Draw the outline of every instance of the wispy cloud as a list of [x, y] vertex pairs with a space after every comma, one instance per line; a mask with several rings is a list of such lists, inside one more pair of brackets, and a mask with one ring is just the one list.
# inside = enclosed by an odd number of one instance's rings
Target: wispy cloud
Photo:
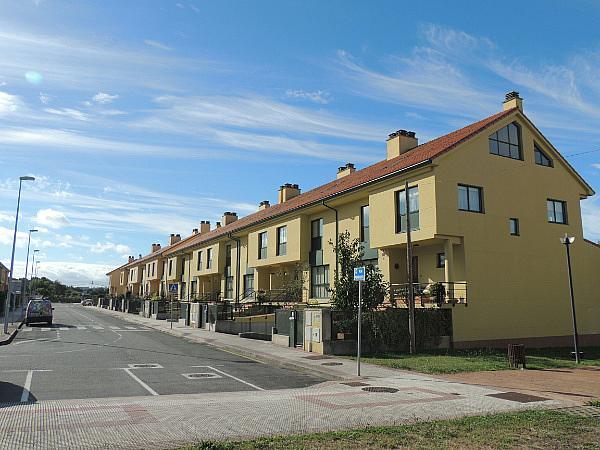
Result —
[[62, 212], [49, 208], [38, 210], [38, 211], [34, 219], [36, 223], [53, 229], [57, 229], [69, 225], [69, 222], [66, 215]]
[[172, 48], [158, 41], [146, 39], [144, 42], [146, 45], [154, 48], [167, 51], [171, 51], [173, 49]]
[[22, 106], [22, 101], [18, 96], [9, 94], [9, 93], [0, 91], [0, 116], [7, 115], [16, 112], [18, 108]]
[[47, 108], [43, 110], [48, 113], [66, 117], [77, 120], [82, 121], [90, 121], [89, 115], [81, 111], [71, 108], [58, 108], [60, 109], [52, 108]]
[[115, 94], [113, 95], [106, 93], [103, 92], [99, 92], [93, 96], [92, 100], [97, 103], [102, 104], [112, 103], [115, 100], [119, 98], [119, 95]]
[[286, 98], [303, 99], [308, 100], [315, 103], [322, 104], [327, 104], [331, 102], [332, 97], [329, 92], [319, 90], [310, 92], [311, 91], [297, 90], [286, 90]]

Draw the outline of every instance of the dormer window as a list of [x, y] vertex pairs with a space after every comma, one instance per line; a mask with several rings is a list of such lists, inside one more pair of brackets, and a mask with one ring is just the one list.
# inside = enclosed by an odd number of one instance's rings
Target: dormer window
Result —
[[535, 162], [536, 164], [547, 167], [553, 167], [553, 163], [552, 159], [549, 158], [546, 153], [545, 153], [535, 144], [534, 143], [534, 148]]
[[520, 127], [514, 122], [492, 134], [489, 138], [489, 149], [491, 154], [507, 157], [514, 159], [522, 159], [521, 144]]

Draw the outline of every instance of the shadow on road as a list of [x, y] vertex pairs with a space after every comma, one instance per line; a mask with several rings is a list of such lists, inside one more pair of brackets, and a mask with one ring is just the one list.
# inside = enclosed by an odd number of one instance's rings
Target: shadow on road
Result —
[[[25, 404], [20, 402], [24, 387], [12, 383], [0, 381], [0, 408], [3, 408], [13, 406], [16, 404]], [[28, 404], [37, 402], [37, 400], [30, 391], [29, 396]]]

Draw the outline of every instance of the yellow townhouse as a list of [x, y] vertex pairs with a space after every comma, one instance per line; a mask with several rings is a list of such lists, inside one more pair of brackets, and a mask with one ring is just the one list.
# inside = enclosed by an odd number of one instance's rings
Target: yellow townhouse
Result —
[[[444, 286], [442, 308], [451, 308], [455, 346], [497, 346], [516, 338], [531, 345], [570, 345], [571, 320], [564, 245], [558, 239], [567, 234], [576, 238], [571, 248], [575, 293], [582, 344], [600, 344], [600, 247], [584, 238], [579, 202], [595, 192], [524, 113], [522, 100], [516, 92], [508, 93], [500, 112], [448, 134], [420, 145], [414, 132], [400, 130], [388, 136], [385, 160], [357, 171], [351, 162], [339, 168], [334, 180], [302, 194], [299, 185], [288, 183], [280, 186], [276, 205], [264, 200], [255, 213], [240, 218], [234, 213], [225, 213], [221, 224], [212, 229], [206, 220], [191, 236], [173, 245], [164, 254], [169, 266], [169, 282], [178, 285], [179, 298], [242, 301], [249, 299], [283, 302], [292, 301], [327, 305], [337, 264], [330, 242], [335, 242], [339, 233], [348, 231], [352, 238], [359, 238], [365, 249], [365, 263], [377, 265], [390, 285], [390, 300], [402, 300], [408, 281], [414, 282], [419, 306], [430, 307], [426, 293], [437, 281]], [[407, 221], [411, 227], [413, 280], [407, 278]]]

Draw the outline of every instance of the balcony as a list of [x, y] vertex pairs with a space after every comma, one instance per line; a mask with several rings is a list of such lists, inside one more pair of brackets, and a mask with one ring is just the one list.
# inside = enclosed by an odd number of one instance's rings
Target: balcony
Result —
[[[458, 304], [467, 305], [468, 298], [467, 291], [467, 282], [432, 282], [428, 283], [412, 283], [414, 294], [415, 306], [426, 307], [449, 305], [454, 306]], [[409, 283], [395, 284], [390, 285], [390, 303], [394, 306], [408, 305]]]

